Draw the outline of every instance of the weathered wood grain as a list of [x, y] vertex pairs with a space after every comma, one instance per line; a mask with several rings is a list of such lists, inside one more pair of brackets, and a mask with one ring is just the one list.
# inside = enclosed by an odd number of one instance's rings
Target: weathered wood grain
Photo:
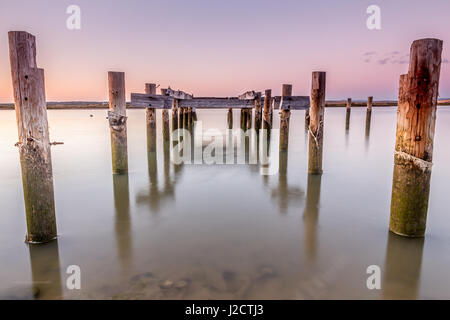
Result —
[[410, 53], [410, 61], [408, 74], [400, 76], [400, 81], [396, 137], [392, 194], [391, 205], [390, 230], [397, 234], [412, 237], [421, 237], [425, 234], [430, 186], [431, 170], [433, 155], [433, 145], [435, 130], [436, 114], [443, 42], [437, 39], [421, 39], [413, 42]]
[[308, 174], [322, 174], [323, 133], [324, 123], [325, 98], [326, 84], [326, 72], [313, 72], [312, 75], [311, 100], [309, 129], [309, 143], [308, 166]]
[[27, 226], [26, 242], [34, 243], [48, 242], [56, 238], [57, 234], [55, 211], [51, 153], [46, 106], [44, 75], [44, 69], [37, 69], [36, 58], [36, 42], [34, 36], [26, 32], [18, 32], [14, 31], [8, 33], [11, 70], [19, 141], [17, 145], [19, 148]]

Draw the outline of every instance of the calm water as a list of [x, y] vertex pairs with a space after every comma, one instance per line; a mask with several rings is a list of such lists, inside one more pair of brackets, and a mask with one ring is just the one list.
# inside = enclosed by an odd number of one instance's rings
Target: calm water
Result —
[[[292, 114], [287, 165], [281, 160], [281, 173], [270, 176], [260, 176], [258, 165], [174, 165], [164, 159], [161, 131], [161, 116], [158, 112], [158, 146], [156, 175], [148, 167], [146, 143], [145, 110], [128, 110], [129, 175], [115, 177], [111, 173], [110, 136], [105, 110], [50, 110], [49, 118], [51, 140], [65, 143], [52, 149], [59, 241], [41, 246], [29, 246], [24, 243], [26, 224], [18, 150], [13, 145], [18, 140], [14, 111], [0, 111], [0, 298], [76, 299], [80, 298], [157, 299], [238, 298], [247, 299], [420, 298], [450, 298], [450, 199], [448, 195], [450, 172], [450, 150], [447, 145], [450, 134], [450, 109], [438, 109], [427, 231], [425, 239], [403, 239], [388, 233], [396, 117], [396, 108], [374, 108], [370, 133], [366, 134], [364, 108], [353, 108], [348, 132], [345, 123], [345, 108], [325, 109], [324, 172], [321, 178], [307, 176], [307, 140], [303, 110]], [[198, 111], [198, 118], [203, 121], [203, 129], [213, 128], [226, 129], [226, 111]], [[82, 274], [82, 290], [66, 290], [66, 267], [79, 264]], [[370, 265], [379, 265], [382, 271], [382, 290], [368, 290], [366, 268]], [[239, 128], [239, 111], [234, 111], [234, 128]], [[278, 113], [274, 115], [275, 128], [279, 123]]]

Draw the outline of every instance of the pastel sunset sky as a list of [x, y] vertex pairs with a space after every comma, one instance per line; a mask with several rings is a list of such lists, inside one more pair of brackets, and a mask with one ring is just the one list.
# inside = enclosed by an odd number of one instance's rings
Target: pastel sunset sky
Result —
[[[248, 90], [262, 91], [271, 87], [274, 94], [279, 94], [283, 83], [293, 83], [293, 95], [310, 95], [311, 71], [327, 71], [327, 99], [364, 99], [371, 94], [377, 99], [397, 99], [399, 76], [407, 71], [409, 48], [414, 40], [422, 38], [438, 38], [444, 41], [443, 62], [441, 71], [440, 98], [450, 97], [450, 0], [425, 1], [421, 0], [320, 0], [310, 1], [270, 0], [126, 0], [0, 0], [0, 102], [13, 102], [7, 31], [27, 31], [37, 36], [37, 58], [39, 67], [45, 69], [47, 101], [66, 101], [77, 100], [88, 101], [107, 100], [107, 71], [125, 71], [128, 100], [130, 92], [144, 92], [144, 83], [151, 82], [193, 93], [197, 96], [235, 96]], [[70, 30], [66, 28], [67, 7], [73, 3], [81, 7], [81, 30]], [[370, 30], [366, 27], [367, 7], [373, 3], [381, 7], [381, 30]]]

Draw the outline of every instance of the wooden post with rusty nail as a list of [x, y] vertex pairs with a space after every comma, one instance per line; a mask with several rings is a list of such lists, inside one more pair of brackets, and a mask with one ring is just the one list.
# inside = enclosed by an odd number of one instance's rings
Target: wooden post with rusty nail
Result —
[[312, 72], [312, 84], [311, 93], [309, 135], [309, 149], [308, 172], [310, 174], [322, 174], [323, 142], [324, 114], [325, 106], [326, 72]]
[[36, 58], [36, 42], [34, 36], [26, 32], [13, 31], [8, 33], [12, 81], [14, 96], [19, 140], [18, 144], [20, 157], [27, 226], [26, 242], [37, 243], [49, 242], [57, 237], [57, 230], [55, 213], [54, 194], [51, 154], [47, 115], [44, 76], [44, 69], [37, 69]]
[[[285, 151], [288, 149], [289, 131], [289, 122], [291, 113], [290, 109], [282, 109], [281, 111], [280, 122], [280, 151]], [[282, 89], [282, 93], [280, 105], [281, 106], [283, 101], [283, 97], [291, 97], [292, 95], [292, 85], [288, 84], [283, 84]]]
[[390, 221], [390, 230], [399, 235], [411, 237], [422, 237], [425, 233], [430, 187], [437, 104], [443, 42], [437, 39], [421, 39], [413, 42], [410, 53], [410, 61], [408, 74], [400, 76], [395, 152]]

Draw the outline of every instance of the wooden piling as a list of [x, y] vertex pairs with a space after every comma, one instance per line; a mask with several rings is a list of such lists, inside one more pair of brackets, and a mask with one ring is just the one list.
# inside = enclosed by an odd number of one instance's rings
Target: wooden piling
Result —
[[241, 109], [240, 112], [240, 128], [245, 131], [247, 126], [246, 124], [247, 118], [246, 111], [245, 109]]
[[350, 98], [348, 98], [346, 103], [346, 107], [347, 109], [351, 109], [352, 103], [352, 99]]
[[326, 72], [312, 72], [312, 81], [310, 111], [309, 138], [309, 150], [308, 173], [313, 174], [321, 174], [322, 172], [323, 133], [324, 121], [325, 99], [326, 77]]
[[272, 105], [271, 90], [269, 89], [267, 90], [265, 90], [265, 94], [263, 110], [263, 120], [264, 128], [266, 129], [270, 129], [272, 126], [271, 116], [272, 110], [271, 111]]
[[366, 138], [368, 138], [370, 134], [371, 120], [372, 105], [373, 101], [373, 97], [371, 96], [369, 96], [367, 102], [366, 119], [365, 132]]
[[232, 108], [229, 108], [227, 114], [227, 119], [228, 129], [233, 129], [233, 112]]
[[172, 131], [176, 130], [178, 127], [178, 104], [179, 100], [178, 99], [174, 99], [172, 107]]
[[257, 134], [259, 133], [259, 129], [261, 129], [262, 123], [262, 118], [261, 99], [261, 94], [259, 91], [256, 95], [254, 102], [255, 116], [254, 114], [255, 120], [255, 127]]
[[251, 129], [252, 127], [252, 110], [253, 109], [249, 108], [245, 110], [246, 112], [246, 129]]
[[[147, 135], [147, 139], [148, 151], [151, 152], [156, 152], [156, 109], [152, 108], [146, 108], [146, 115]], [[156, 93], [156, 84], [151, 83], [147, 83], [146, 85], [145, 83], [145, 92], [146, 94], [155, 95]]]
[[125, 74], [122, 72], [108, 72], [109, 94], [109, 107], [108, 116], [110, 128], [111, 138], [112, 164], [113, 174], [123, 174], [128, 172], [127, 138], [126, 111], [125, 88]]
[[[283, 109], [281, 110], [280, 121], [280, 150], [284, 151], [288, 149], [289, 131], [289, 122], [291, 113], [290, 109]], [[292, 95], [292, 85], [287, 84], [283, 84], [282, 89], [282, 93], [280, 106], [282, 103], [283, 97], [291, 97]]]
[[34, 36], [26, 32], [14, 32], [8, 32], [12, 81], [18, 130], [19, 141], [17, 145], [19, 148], [27, 225], [26, 241], [32, 243], [39, 243], [51, 241], [57, 237], [51, 155], [45, 96], [44, 69], [37, 69], [36, 58], [36, 45]]
[[370, 112], [372, 111], [373, 97], [371, 96], [369, 96], [367, 102], [367, 111]]
[[396, 139], [395, 149], [393, 183], [391, 205], [390, 230], [398, 235], [413, 237], [421, 237], [425, 234], [431, 174], [437, 103], [441, 62], [441, 57], [443, 42], [437, 39], [421, 39], [413, 42], [410, 53], [409, 73], [400, 77]]

